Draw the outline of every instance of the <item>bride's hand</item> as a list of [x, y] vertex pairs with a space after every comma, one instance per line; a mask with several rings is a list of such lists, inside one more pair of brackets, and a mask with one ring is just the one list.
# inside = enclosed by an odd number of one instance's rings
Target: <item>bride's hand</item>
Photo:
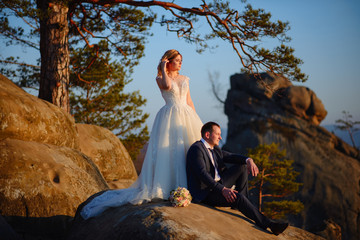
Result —
[[167, 63], [170, 61], [166, 58], [164, 58], [161, 62], [161, 68], [165, 70], [168, 70], [166, 69], [167, 67]]

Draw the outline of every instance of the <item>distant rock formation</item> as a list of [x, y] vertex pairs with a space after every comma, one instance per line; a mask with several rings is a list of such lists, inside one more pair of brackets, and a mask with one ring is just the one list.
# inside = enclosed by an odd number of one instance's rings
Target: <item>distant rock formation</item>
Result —
[[287, 79], [264, 73], [260, 75], [263, 81], [257, 81], [252, 77], [245, 74], [236, 74], [231, 77], [231, 88], [228, 92], [225, 107], [225, 112], [228, 117], [228, 132], [226, 143], [223, 148], [235, 152], [246, 154], [248, 148], [253, 148], [260, 144], [278, 143], [280, 149], [286, 149], [288, 158], [294, 160], [296, 170], [300, 172], [300, 181], [304, 183], [302, 189], [294, 197], [301, 200], [305, 206], [302, 216], [292, 219], [295, 225], [316, 232], [315, 226], [319, 226], [328, 220], [332, 220], [341, 227], [343, 239], [360, 239], [360, 163], [359, 152], [319, 125], [327, 113], [322, 103], [310, 89], [300, 86], [293, 86]]
[[281, 235], [276, 236], [269, 231], [265, 231], [259, 228], [250, 220], [245, 217], [238, 211], [227, 208], [212, 208], [204, 205], [196, 204], [191, 204], [187, 207], [172, 207], [169, 202], [146, 203], [138, 206], [128, 205], [109, 209], [97, 217], [84, 220], [78, 215], [75, 218], [73, 226], [68, 235], [67, 240], [87, 239], [88, 240], [121, 239], [162, 240], [185, 240], [189, 239], [208, 240], [246, 240], [251, 239], [272, 240], [283, 239], [320, 240], [324, 238], [312, 234], [301, 229], [289, 226]]

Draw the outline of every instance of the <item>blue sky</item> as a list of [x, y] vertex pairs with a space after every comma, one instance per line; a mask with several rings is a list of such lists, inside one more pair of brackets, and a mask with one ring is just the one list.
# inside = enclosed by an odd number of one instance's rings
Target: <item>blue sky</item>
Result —
[[[295, 49], [295, 55], [303, 60], [302, 70], [309, 76], [308, 81], [302, 84], [298, 83], [293, 84], [306, 86], [313, 90], [322, 102], [329, 113], [321, 125], [332, 124], [338, 119], [342, 117], [342, 111], [347, 109], [353, 116], [353, 120], [360, 120], [360, 80], [357, 72], [360, 68], [359, 60], [360, 52], [360, 0], [249, 0], [254, 8], [262, 8], [272, 13], [272, 20], [289, 21], [291, 28], [288, 34], [292, 39], [289, 45]], [[167, 32], [165, 28], [155, 24], [151, 30], [155, 36], [149, 37], [145, 52], [145, 57], [141, 59], [132, 76], [133, 82], [128, 85], [126, 90], [131, 91], [138, 90], [148, 101], [143, 111], [151, 114], [146, 124], [151, 128], [156, 112], [165, 104], [155, 83], [156, 67], [162, 54], [169, 49], [177, 49], [183, 54], [183, 64], [181, 73], [190, 77], [190, 85], [192, 98], [198, 113], [203, 122], [216, 121], [223, 127], [227, 127], [227, 117], [223, 112], [223, 108], [212, 96], [207, 74], [218, 72], [219, 80], [223, 88], [222, 96], [225, 98], [229, 83], [230, 76], [239, 72], [241, 67], [239, 58], [229, 44], [219, 40], [213, 43], [219, 47], [201, 54], [196, 53], [196, 46], [187, 43], [177, 38], [176, 34]], [[6, 56], [22, 49], [21, 48], [0, 46], [0, 53]], [[232, 6], [242, 11], [243, 5], [240, 0], [231, 0]], [[191, 6], [200, 1], [183, 0], [178, 2]], [[200, 26], [200, 31], [209, 31], [205, 23]], [[160, 15], [164, 12], [160, 7], [154, 9]], [[29, 58], [35, 59], [39, 57], [28, 52]]]
[[[360, 120], [360, 78], [357, 72], [360, 67], [359, 61], [360, 51], [360, 1], [356, 0], [270, 0], [254, 0], [249, 2], [255, 7], [263, 8], [271, 13], [274, 20], [289, 21], [291, 29], [288, 34], [293, 40], [288, 44], [295, 49], [295, 55], [303, 60], [302, 70], [310, 77], [304, 84], [294, 82], [293, 84], [306, 86], [313, 90], [322, 102], [329, 113], [321, 125], [332, 124], [338, 119], [342, 117], [342, 111], [347, 109], [353, 116], [353, 120]], [[198, 113], [203, 122], [213, 120], [218, 122], [225, 128], [227, 124], [227, 117], [223, 112], [223, 108], [213, 99], [208, 79], [208, 73], [219, 72], [219, 79], [224, 89], [223, 94], [225, 98], [229, 83], [229, 77], [241, 70], [240, 61], [230, 45], [220, 40], [215, 43], [220, 46], [216, 49], [200, 54], [195, 52], [196, 47], [181, 40], [171, 33], [167, 33], [165, 29], [155, 25], [152, 30], [155, 36], [150, 37], [145, 52], [146, 56], [142, 59], [133, 76], [133, 80], [128, 89], [133, 90], [139, 89], [141, 94], [148, 99], [147, 106], [143, 109], [151, 115], [148, 121], [150, 130], [157, 111], [164, 103], [155, 82], [156, 68], [160, 58], [166, 50], [174, 48], [181, 52], [184, 59], [181, 73], [190, 77], [191, 95]], [[240, 1], [231, 1], [234, 7], [242, 9]], [[207, 29], [205, 24], [200, 28], [205, 31]]]

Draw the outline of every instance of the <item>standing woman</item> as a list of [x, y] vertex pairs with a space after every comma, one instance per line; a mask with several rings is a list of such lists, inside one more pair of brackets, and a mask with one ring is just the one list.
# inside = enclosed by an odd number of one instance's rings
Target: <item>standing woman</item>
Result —
[[158, 72], [156, 80], [161, 93], [165, 101], [165, 105], [159, 110], [154, 121], [146, 154], [144, 160], [141, 172], [137, 180], [128, 189], [111, 190], [107, 191], [90, 201], [81, 211], [81, 216], [85, 219], [98, 215], [108, 208], [120, 206], [128, 203], [135, 204], [139, 204], [150, 201], [157, 198], [168, 200], [171, 191], [179, 187], [187, 187], [186, 168], [186, 152], [193, 143], [201, 138], [200, 132], [203, 125], [199, 117], [196, 113], [195, 108], [190, 95], [189, 86], [189, 78], [179, 73], [182, 63], [182, 55], [176, 50], [168, 50], [162, 57], [158, 66]]

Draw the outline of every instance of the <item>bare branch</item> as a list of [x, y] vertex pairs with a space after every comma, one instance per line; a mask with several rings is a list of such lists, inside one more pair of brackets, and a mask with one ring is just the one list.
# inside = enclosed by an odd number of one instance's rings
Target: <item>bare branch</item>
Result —
[[34, 65], [23, 63], [16, 62], [5, 60], [0, 60], [0, 63], [11, 64], [22, 66], [32, 67], [35, 68], [40, 69], [40, 66]]
[[219, 95], [219, 92], [221, 88], [218, 83], [217, 80], [219, 76], [219, 74], [218, 72], [214, 72], [215, 76], [214, 76], [210, 73], [208, 73], [210, 84], [211, 82], [211, 87], [213, 95], [215, 96], [216, 100], [222, 104], [225, 104], [225, 100], [221, 99]]

